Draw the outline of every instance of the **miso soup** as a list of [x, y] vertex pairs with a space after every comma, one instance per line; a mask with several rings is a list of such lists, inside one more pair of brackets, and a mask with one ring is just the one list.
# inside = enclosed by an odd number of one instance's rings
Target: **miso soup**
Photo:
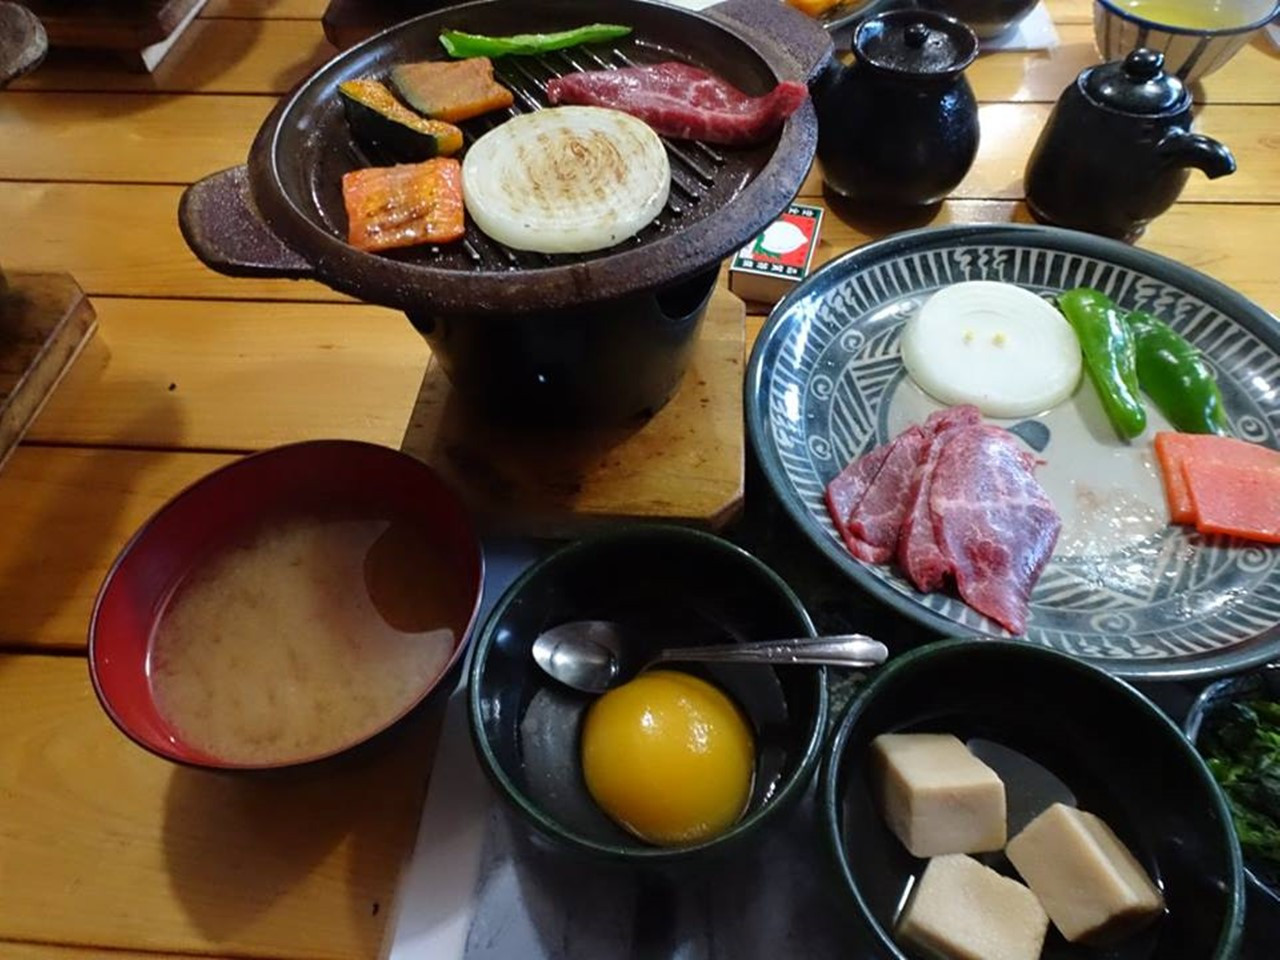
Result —
[[264, 526], [245, 539], [220, 551], [179, 587], [159, 619], [149, 652], [148, 673], [157, 707], [182, 742], [224, 761], [249, 764], [279, 763], [333, 752], [369, 735], [406, 710], [446, 665], [470, 614], [471, 593], [442, 550], [417, 526], [385, 520], [300, 517]]

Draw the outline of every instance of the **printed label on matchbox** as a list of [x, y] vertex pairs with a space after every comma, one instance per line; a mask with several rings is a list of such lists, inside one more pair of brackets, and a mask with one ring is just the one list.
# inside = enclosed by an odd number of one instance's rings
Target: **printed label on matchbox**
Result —
[[771, 275], [798, 280], [806, 275], [812, 258], [823, 212], [821, 208], [792, 203], [779, 218], [762, 232], [753, 242], [742, 248], [734, 258], [731, 269]]

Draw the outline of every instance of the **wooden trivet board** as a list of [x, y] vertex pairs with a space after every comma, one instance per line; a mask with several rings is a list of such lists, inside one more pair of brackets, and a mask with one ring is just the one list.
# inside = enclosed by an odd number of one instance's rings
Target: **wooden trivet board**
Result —
[[718, 530], [741, 509], [744, 485], [745, 443], [742, 395], [745, 353], [744, 308], [741, 299], [719, 287], [710, 303], [691, 364], [675, 397], [646, 423], [626, 428], [558, 433], [502, 428], [473, 418], [456, 398], [443, 371], [434, 362], [428, 367], [402, 449], [432, 465], [461, 493], [487, 533], [533, 536], [575, 536], [605, 522], [623, 520], [662, 520]]
[[96, 314], [82, 290], [70, 276], [65, 274], [9, 273], [6, 286], [0, 287], [0, 466], [4, 462], [74, 359], [96, 329]]

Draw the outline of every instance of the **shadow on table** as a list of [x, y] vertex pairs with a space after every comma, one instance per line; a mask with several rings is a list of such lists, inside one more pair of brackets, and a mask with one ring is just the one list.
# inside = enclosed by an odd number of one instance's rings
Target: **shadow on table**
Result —
[[660, 960], [678, 956], [684, 960], [728, 960], [754, 956], [801, 957], [811, 960], [867, 955], [867, 944], [829, 862], [815, 818], [812, 792], [749, 847], [707, 865], [660, 874], [571, 857], [542, 845], [503, 805], [494, 806], [476, 894], [477, 905], [465, 952], [466, 960], [585, 960], [602, 957]]
[[238, 953], [261, 949], [280, 930], [296, 948], [326, 955], [379, 955], [406, 853], [412, 847], [430, 766], [430, 752], [439, 732], [440, 714], [427, 705], [386, 734], [348, 754], [306, 767], [265, 773], [225, 774], [178, 767], [173, 770], [165, 800], [164, 845], [171, 888], [199, 933], [211, 943]]
[[[4, 537], [19, 547], [0, 552], [0, 584], [12, 596], [21, 596], [24, 602], [7, 607], [0, 618], [0, 647], [68, 646], [64, 639], [53, 634], [67, 631], [68, 610], [85, 612], [76, 640], [82, 653], [89, 610], [102, 575], [133, 531], [121, 529], [121, 519], [130, 502], [137, 499], [140, 480], [173, 455], [168, 452], [87, 447], [54, 451], [28, 445], [17, 449], [0, 474], [8, 484], [18, 484], [22, 508], [4, 516]], [[157, 403], [136, 419], [158, 443], [175, 442], [182, 432], [182, 412], [171, 404]], [[108, 365], [110, 352], [100, 331], [75, 363], [72, 373], [82, 377]]]

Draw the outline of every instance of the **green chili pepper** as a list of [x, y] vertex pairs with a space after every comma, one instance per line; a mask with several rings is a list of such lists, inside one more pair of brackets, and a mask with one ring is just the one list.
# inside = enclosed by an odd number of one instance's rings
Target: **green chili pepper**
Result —
[[1058, 306], [1077, 335], [1083, 354], [1084, 364], [1109, 420], [1123, 439], [1131, 439], [1141, 434], [1146, 427], [1146, 412], [1141, 398], [1137, 373], [1134, 339], [1121, 311], [1103, 294], [1089, 288], [1076, 288], [1058, 296]]
[[471, 34], [459, 31], [445, 31], [440, 36], [440, 43], [453, 58], [488, 57], [537, 54], [579, 45], [616, 39], [631, 33], [632, 27], [608, 24], [593, 24], [570, 30], [545, 34], [526, 34], [498, 37]]
[[1184, 432], [1225, 434], [1227, 422], [1220, 391], [1212, 372], [1202, 357], [1199, 350], [1164, 323], [1147, 313], [1134, 310], [1124, 318], [1135, 339], [1137, 372], [1140, 386], [1177, 430]]

